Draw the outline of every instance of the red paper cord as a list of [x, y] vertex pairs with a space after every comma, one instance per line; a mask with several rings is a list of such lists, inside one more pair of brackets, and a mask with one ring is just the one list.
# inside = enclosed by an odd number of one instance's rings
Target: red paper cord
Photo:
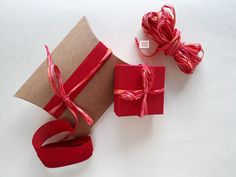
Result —
[[140, 116], [141, 118], [146, 115], [148, 114], [147, 99], [148, 95], [151, 94], [158, 94], [164, 92], [164, 89], [158, 89], [152, 90], [152, 88], [154, 80], [154, 74], [151, 68], [146, 65], [141, 65], [140, 73], [141, 73], [143, 85], [143, 89], [139, 90], [124, 90], [118, 89], [114, 91], [114, 94], [119, 94], [122, 99], [132, 101], [137, 100], [143, 98], [141, 107]]
[[193, 73], [195, 68], [202, 60], [204, 53], [202, 46], [199, 44], [186, 44], [181, 41], [180, 31], [175, 27], [176, 21], [176, 16], [174, 7], [170, 5], [164, 5], [159, 12], [149, 12], [144, 15], [142, 19], [142, 27], [144, 32], [148, 37], [156, 42], [158, 46], [153, 53], [149, 55], [145, 55], [139, 48], [139, 43], [136, 37], [135, 40], [137, 47], [141, 55], [145, 57], [151, 57], [155, 55], [158, 51], [163, 51], [165, 55], [173, 56], [178, 66], [184, 73], [189, 74]]

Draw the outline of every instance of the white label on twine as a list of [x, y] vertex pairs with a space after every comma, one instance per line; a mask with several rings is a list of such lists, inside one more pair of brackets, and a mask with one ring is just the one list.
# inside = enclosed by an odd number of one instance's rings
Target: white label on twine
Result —
[[142, 49], [148, 49], [149, 47], [149, 40], [140, 40], [139, 43], [139, 48]]

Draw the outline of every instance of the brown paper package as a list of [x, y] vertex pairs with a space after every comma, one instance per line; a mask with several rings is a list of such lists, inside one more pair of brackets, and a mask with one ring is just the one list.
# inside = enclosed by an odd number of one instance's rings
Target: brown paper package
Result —
[[[88, 23], [87, 19], [84, 16], [79, 22], [69, 33], [63, 40], [56, 48], [52, 53], [53, 60], [56, 65], [58, 65], [61, 71], [63, 81], [65, 82], [70, 76], [74, 71], [82, 62], [99, 41], [93, 33]], [[93, 119], [95, 123], [101, 116], [111, 104], [113, 101], [113, 76], [114, 66], [118, 63], [125, 63], [113, 54], [110, 57], [101, 68], [89, 82], [76, 98], [74, 101], [90, 115]], [[31, 102], [36, 105], [42, 108], [47, 104], [54, 94], [51, 88], [48, 80], [47, 71], [47, 64], [46, 59], [17, 92], [15, 96]], [[78, 129], [76, 131], [76, 136], [79, 136], [88, 134], [91, 127], [92, 126], [88, 126], [80, 117]], [[67, 109], [60, 118], [65, 118], [73, 123], [73, 117], [69, 110]]]

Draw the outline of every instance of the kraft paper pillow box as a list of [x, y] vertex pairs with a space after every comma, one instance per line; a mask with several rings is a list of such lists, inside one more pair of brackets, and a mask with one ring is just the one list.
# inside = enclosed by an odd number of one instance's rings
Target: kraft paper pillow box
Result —
[[[95, 46], [98, 45], [99, 41], [93, 33], [88, 24], [87, 20], [84, 16], [79, 22], [56, 48], [52, 53], [53, 62], [59, 67], [61, 72], [63, 81], [65, 82], [83, 61]], [[113, 76], [114, 66], [118, 63], [124, 63], [118, 58], [112, 54], [110, 57], [96, 73], [74, 100], [82, 109], [92, 117], [95, 123], [101, 116], [111, 104], [113, 101]], [[46, 59], [17, 92], [15, 96], [31, 102], [39, 107], [44, 108], [45, 106], [54, 95], [52, 89], [48, 80], [47, 69], [47, 63]], [[79, 136], [88, 134], [91, 126], [87, 125], [86, 122], [79, 118], [79, 125], [75, 135]], [[67, 118], [71, 121], [73, 120], [73, 116], [68, 109], [60, 116]], [[86, 67], [80, 69], [86, 70]]]

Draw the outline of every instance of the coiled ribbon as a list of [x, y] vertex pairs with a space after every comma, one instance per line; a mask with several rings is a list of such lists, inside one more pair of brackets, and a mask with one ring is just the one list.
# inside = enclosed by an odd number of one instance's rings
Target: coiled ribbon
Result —
[[141, 118], [146, 115], [148, 114], [148, 110], [147, 101], [148, 95], [153, 95], [158, 94], [164, 92], [164, 89], [156, 89], [152, 90], [154, 79], [155, 76], [151, 68], [146, 65], [139, 65], [141, 66], [140, 71], [142, 77], [142, 81], [143, 89], [135, 90], [126, 90], [118, 89], [114, 91], [114, 94], [118, 94], [122, 99], [132, 101], [142, 99], [142, 101], [140, 115]]
[[193, 73], [193, 72], [196, 67], [202, 60], [204, 53], [203, 49], [201, 45], [197, 43], [193, 44], [187, 44], [181, 41], [181, 32], [175, 27], [176, 21], [176, 15], [174, 7], [170, 5], [164, 5], [159, 12], [149, 12], [144, 15], [142, 19], [142, 27], [144, 32], [148, 37], [156, 42], [158, 46], [153, 53], [149, 55], [145, 55], [139, 48], [139, 43], [136, 37], [135, 40], [137, 47], [141, 55], [145, 57], [151, 57], [155, 55], [158, 51], [163, 51], [165, 55], [173, 56], [178, 66], [184, 73], [189, 74]]

